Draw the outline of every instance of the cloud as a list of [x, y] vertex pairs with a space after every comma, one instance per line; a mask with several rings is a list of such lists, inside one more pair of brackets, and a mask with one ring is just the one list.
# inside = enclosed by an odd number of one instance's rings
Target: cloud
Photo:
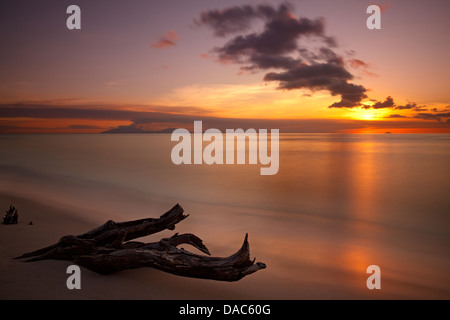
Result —
[[[96, 106], [88, 105], [57, 105], [17, 103], [13, 105], [0, 105], [0, 128], [0, 132], [5, 133], [34, 132], [73, 132], [73, 130], [100, 132], [111, 126], [111, 122], [105, 125], [105, 120], [118, 120], [117, 125], [106, 132], [111, 133], [170, 133], [175, 128], [183, 128], [192, 129], [194, 120], [202, 120], [205, 128], [217, 128], [222, 131], [230, 128], [253, 128], [257, 129], [268, 128], [278, 128], [282, 132], [352, 132], [364, 129], [376, 129], [391, 130], [397, 128], [428, 128], [432, 130], [448, 130], [449, 124], [450, 112], [428, 113], [420, 113], [414, 116], [408, 116], [409, 120], [405, 122], [402, 115], [392, 115], [385, 121], [377, 121], [372, 123], [362, 120], [326, 119], [264, 119], [252, 118], [246, 119], [205, 116], [204, 109], [192, 107], [139, 106], [133, 110], [127, 105], [100, 105]], [[69, 124], [70, 120], [89, 119], [90, 124], [76, 123]], [[44, 122], [36, 122], [36, 119], [44, 119]], [[61, 128], [61, 123], [68, 124]], [[126, 108], [129, 110], [122, 110], [117, 108]], [[27, 117], [30, 121], [22, 120]]]
[[[364, 86], [355, 82], [353, 71], [372, 77], [378, 77], [378, 75], [370, 71], [371, 64], [355, 57], [355, 52], [351, 50], [345, 50], [350, 58], [344, 61], [343, 57], [336, 53], [337, 41], [325, 32], [325, 18], [316, 18], [296, 17], [293, 13], [293, 6], [287, 3], [276, 6], [267, 4], [234, 6], [219, 10], [208, 10], [201, 12], [200, 17], [194, 21], [197, 26], [201, 26], [211, 29], [216, 37], [225, 38], [224, 43], [212, 49], [210, 53], [216, 57], [218, 62], [226, 64], [234, 63], [240, 66], [239, 76], [245, 72], [255, 73], [264, 72], [263, 81], [276, 83], [279, 89], [286, 90], [307, 89], [312, 92], [324, 90], [341, 99], [328, 106], [328, 108], [353, 108], [409, 110], [419, 112], [429, 111], [428, 106], [417, 106], [414, 102], [403, 105], [396, 105], [393, 97], [389, 95], [384, 101], [373, 100], [373, 105], [362, 104], [363, 100], [369, 98], [367, 95], [368, 89]], [[384, 4], [381, 10], [387, 10], [391, 4]]]
[[0, 118], [22, 118], [45, 119], [80, 119], [103, 120], [114, 120], [131, 121], [136, 119], [145, 118], [165, 119], [168, 117], [176, 118], [178, 114], [203, 114], [212, 110], [196, 107], [173, 106], [173, 107], [149, 105], [140, 106], [99, 104], [101, 105], [81, 105], [75, 104], [71, 105], [49, 104], [44, 102], [38, 103], [20, 103], [0, 104]]
[[175, 42], [179, 39], [179, 35], [174, 31], [173, 30], [169, 30], [166, 34], [161, 37], [158, 41], [150, 45], [154, 48], [162, 49], [165, 48], [173, 46], [177, 45], [176, 44]]
[[125, 82], [121, 80], [112, 80], [105, 82], [104, 86], [105, 85], [107, 87], [116, 87], [124, 85]]
[[[435, 120], [440, 122], [442, 119], [442, 118], [449, 118], [450, 116], [450, 112], [444, 113], [424, 113], [422, 112], [415, 115], [414, 118], [417, 118], [427, 120]], [[448, 123], [448, 119], [447, 119], [447, 123]]]
[[365, 68], [369, 67], [369, 64], [359, 59], [350, 59], [348, 62], [350, 66], [354, 68], [358, 68], [362, 67]]
[[[439, 110], [435, 107], [434, 109], [429, 106], [425, 105], [418, 105], [414, 102], [409, 102], [404, 105], [396, 105], [392, 97], [388, 96], [385, 101], [381, 101], [371, 100], [376, 102], [372, 105], [365, 105], [361, 108], [368, 109], [384, 109], [403, 110], [407, 110], [417, 112], [422, 112], [424, 111], [437, 113], [442, 112], [447, 112], [447, 109], [443, 110]], [[428, 117], [429, 120], [433, 116], [427, 116], [423, 116], [424, 119]]]
[[[448, 124], [450, 119], [450, 112], [430, 113], [432, 112], [420, 112], [409, 116], [408, 116], [397, 114], [393, 114], [383, 117], [386, 118], [412, 118], [425, 120], [436, 121], [441, 123]], [[432, 108], [435, 109], [437, 108]]]
[[5, 125], [0, 125], [0, 133], [5, 133], [9, 132], [13, 130], [18, 130], [22, 129], [22, 126]]
[[395, 107], [395, 104], [393, 98], [390, 96], [388, 96], [384, 102], [379, 102], [379, 101], [372, 105], [373, 110], [374, 109], [391, 108]]
[[267, 18], [273, 15], [275, 10], [273, 7], [266, 5], [260, 5], [256, 7], [248, 5], [244, 5], [242, 6], [235, 6], [222, 10], [211, 10], [205, 11], [200, 14], [200, 19], [194, 19], [194, 23], [199, 26], [209, 26], [213, 31], [215, 36], [224, 37], [230, 34], [237, 33], [250, 29], [251, 24], [255, 18]]
[[122, 126], [122, 130], [129, 132], [133, 127], [127, 128], [130, 123], [136, 125], [136, 133], [142, 130], [140, 124], [147, 124], [151, 122], [159, 125], [150, 131], [157, 131], [165, 128], [166, 122], [179, 127], [188, 122], [192, 122], [212, 110], [205, 108], [180, 106], [130, 105], [100, 104], [96, 105], [82, 104], [69, 104], [55, 101], [49, 102], [43, 101], [32, 103], [21, 102], [9, 104], [0, 104], [0, 133], [33, 132], [70, 132], [77, 131], [84, 132], [88, 130], [92, 132], [99, 132], [111, 127]]
[[348, 60], [347, 62], [350, 67], [356, 70], [360, 70], [363, 74], [373, 77], [379, 77], [379, 75], [368, 70], [371, 66], [371, 64], [363, 61], [362, 60], [353, 58], [353, 59]]
[[[399, 110], [410, 110], [419, 112], [420, 111], [430, 111], [429, 107], [425, 105], [418, 106], [415, 102], [408, 102], [407, 104], [403, 105], [398, 105], [394, 107], [394, 109]], [[437, 109], [438, 108], [434, 108], [430, 110], [438, 113]]]
[[[280, 5], [277, 11], [269, 5], [259, 7], [267, 8], [265, 16], [266, 19], [263, 32], [254, 32], [238, 35], [226, 42], [224, 46], [215, 48], [215, 53], [217, 53], [221, 59], [226, 59], [238, 63], [253, 63], [255, 67], [259, 67], [258, 61], [264, 56], [270, 58], [274, 61], [278, 58], [282, 58], [282, 55], [292, 53], [299, 49], [297, 41], [300, 37], [313, 35], [329, 39], [324, 36], [324, 23], [323, 19], [312, 19], [303, 18], [299, 19], [295, 18], [286, 5]], [[215, 27], [215, 24], [210, 25]], [[267, 66], [262, 67], [267, 69]]]
[[[264, 78], [265, 81], [280, 81], [280, 87], [284, 89], [293, 89], [306, 87], [311, 88], [317, 88], [319, 89], [329, 87], [335, 84], [340, 84], [342, 79], [344, 81], [352, 78], [352, 75], [339, 66], [331, 64], [316, 64], [312, 65], [301, 65], [283, 72], [277, 73], [275, 72], [267, 73]], [[339, 91], [339, 88], [336, 88], [332, 91]]]
[[403, 110], [407, 109], [405, 110], [413, 109], [417, 107], [417, 104], [415, 103], [409, 103], [405, 105], [400, 105], [395, 107], [396, 110]]
[[136, 112], [127, 110], [113, 109], [103, 106], [79, 106], [75, 105], [67, 106], [57, 106], [45, 104], [27, 104], [18, 103], [14, 104], [0, 105], [0, 118], [26, 118], [49, 119], [85, 119], [108, 120], [118, 120], [131, 119], [136, 116]]
[[373, 4], [377, 5], [380, 9], [381, 13], [386, 12], [391, 6], [391, 4], [389, 3], [382, 4], [378, 3], [370, 3]]
[[[236, 6], [222, 10], [211, 10], [202, 12], [199, 20], [195, 20], [197, 25], [210, 27], [216, 36], [221, 37], [234, 35], [221, 46], [215, 48], [211, 51], [218, 57], [218, 61], [239, 64], [241, 71], [257, 72], [266, 71], [264, 81], [277, 81], [279, 89], [289, 90], [306, 88], [312, 91], [321, 90], [328, 90], [332, 96], [340, 96], [341, 100], [329, 106], [331, 108], [353, 108], [361, 105], [361, 100], [367, 98], [366, 88], [361, 85], [349, 83], [355, 77], [345, 68], [344, 59], [333, 50], [337, 45], [336, 40], [325, 33], [325, 20], [321, 18], [311, 19], [303, 17], [298, 18], [293, 15], [291, 5], [281, 4], [276, 8], [270, 5], [248, 6]], [[310, 38], [319, 39], [319, 47], [312, 49], [306, 46], [303, 42]], [[256, 20], [263, 23], [262, 31], [252, 31], [251, 26]], [[355, 65], [362, 60], [353, 59]]]

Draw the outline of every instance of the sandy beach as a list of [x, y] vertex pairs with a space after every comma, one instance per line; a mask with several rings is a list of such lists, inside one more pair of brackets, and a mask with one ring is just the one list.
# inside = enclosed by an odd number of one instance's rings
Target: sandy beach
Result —
[[[242, 285], [235, 283], [226, 283], [200, 279], [194, 279], [176, 276], [150, 268], [143, 268], [124, 271], [109, 275], [100, 275], [81, 267], [81, 290], [69, 290], [66, 286], [67, 276], [66, 271], [71, 262], [67, 261], [48, 260], [30, 263], [26, 263], [22, 260], [13, 259], [21, 254], [41, 248], [57, 242], [61, 236], [69, 234], [79, 234], [98, 226], [92, 222], [78, 219], [77, 213], [14, 196], [1, 194], [0, 199], [1, 204], [12, 202], [19, 210], [19, 223], [15, 225], [8, 225], [0, 224], [0, 279], [0, 299], [122, 299], [249, 299], [258, 297], [258, 291], [253, 293], [242, 291]], [[33, 224], [29, 225], [30, 220]]]
[[[145, 299], [158, 300], [171, 300], [212, 299], [219, 300], [255, 299], [395, 299], [427, 297], [439, 299], [446, 296], [446, 291], [432, 290], [393, 279], [392, 283], [384, 281], [388, 290], [370, 291], [361, 286], [356, 291], [353, 285], [355, 281], [354, 277], [338, 271], [328, 270], [313, 270], [307, 267], [303, 270], [300, 279], [293, 278], [289, 281], [289, 273], [282, 277], [277, 273], [277, 261], [272, 257], [266, 257], [265, 261], [269, 261], [269, 270], [263, 270], [236, 282], [223, 282], [182, 277], [165, 273], [151, 268], [142, 268], [123, 271], [108, 275], [100, 275], [81, 267], [81, 290], [69, 290], [66, 286], [66, 268], [73, 263], [67, 261], [49, 260], [27, 263], [22, 260], [13, 259], [21, 254], [41, 248], [57, 242], [61, 236], [69, 234], [79, 234], [98, 226], [93, 222], [77, 218], [77, 213], [15, 196], [1, 194], [0, 199], [1, 204], [11, 202], [19, 209], [19, 223], [15, 225], [0, 225], [0, 240], [2, 244], [0, 254], [0, 299], [53, 300], [79, 299], [100, 300], [104, 299], [137, 300]], [[365, 282], [365, 274], [361, 274], [357, 277], [360, 282]], [[333, 278], [336, 285], [327, 285]]]

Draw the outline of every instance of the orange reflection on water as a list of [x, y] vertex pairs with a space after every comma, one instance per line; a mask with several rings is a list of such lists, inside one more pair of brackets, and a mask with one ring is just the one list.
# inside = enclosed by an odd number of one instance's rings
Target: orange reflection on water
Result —
[[335, 247], [336, 252], [334, 256], [337, 267], [348, 273], [350, 281], [359, 281], [364, 286], [363, 280], [368, 266], [377, 263], [377, 244], [373, 236], [377, 233], [377, 227], [372, 222], [377, 220], [374, 208], [376, 202], [383, 200], [376, 198], [378, 180], [377, 179], [377, 159], [378, 145], [368, 136], [360, 136], [360, 140], [350, 143], [346, 142], [338, 143], [334, 140], [331, 144], [334, 152], [330, 153], [329, 166], [329, 176], [338, 178], [338, 182], [333, 192], [340, 198], [334, 201], [341, 206], [341, 214], [346, 223], [336, 223], [334, 233], [340, 238]]

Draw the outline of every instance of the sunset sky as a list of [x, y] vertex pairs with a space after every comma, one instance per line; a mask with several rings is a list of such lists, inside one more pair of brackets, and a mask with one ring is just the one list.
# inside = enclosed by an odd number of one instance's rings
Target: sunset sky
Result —
[[[204, 126], [223, 128], [276, 128], [283, 132], [343, 132], [347, 133], [410, 132], [450, 133], [450, 90], [448, 78], [450, 67], [448, 56], [450, 51], [450, 2], [446, 0], [416, 1], [307, 0], [299, 1], [215, 1], [211, 0], [121, 1], [27, 1], [17, 0], [2, 4], [0, 16], [0, 133], [93, 133], [111, 130], [117, 132], [136, 132], [155, 131], [171, 128], [191, 128], [194, 120], [204, 120]], [[381, 30], [370, 30], [366, 27], [367, 7], [374, 3], [381, 7]], [[68, 30], [66, 9], [71, 3], [81, 7], [81, 30]]]

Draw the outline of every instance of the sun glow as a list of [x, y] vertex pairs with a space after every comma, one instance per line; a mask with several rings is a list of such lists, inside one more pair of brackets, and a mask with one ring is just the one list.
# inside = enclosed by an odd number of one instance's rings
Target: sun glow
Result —
[[170, 106], [194, 106], [205, 109], [205, 114], [217, 116], [235, 118], [239, 117], [246, 118], [277, 118], [281, 119], [292, 118], [302, 118], [306, 117], [313, 118], [326, 116], [330, 116], [330, 109], [326, 108], [336, 100], [328, 94], [321, 92], [316, 92], [312, 95], [308, 90], [290, 90], [280, 91], [276, 84], [272, 83], [254, 83], [252, 84], [213, 84], [193, 85], [176, 88], [169, 92], [153, 98], [147, 104]]
[[388, 110], [373, 109], [369, 109], [360, 108], [351, 110], [352, 111], [351, 118], [358, 120], [366, 120], [368, 121], [381, 120], [385, 118], [389, 112]]

